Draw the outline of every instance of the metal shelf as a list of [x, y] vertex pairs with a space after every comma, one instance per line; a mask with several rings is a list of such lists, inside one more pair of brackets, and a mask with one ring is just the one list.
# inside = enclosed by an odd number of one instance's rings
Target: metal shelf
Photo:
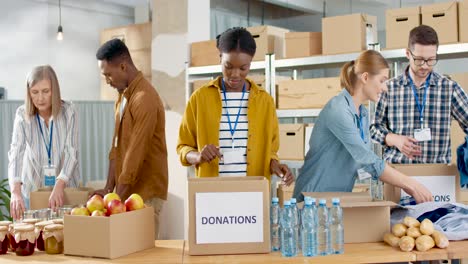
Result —
[[318, 117], [321, 111], [321, 109], [287, 109], [283, 110], [278, 108], [277, 113], [277, 117], [280, 118], [292, 118], [311, 117]]
[[302, 160], [281, 160], [280, 163], [287, 165], [289, 168], [294, 169], [299, 169], [303, 167], [304, 161]]
[[[210, 65], [210, 66], [190, 67], [188, 69], [188, 74], [191, 75], [206, 75], [210, 74], [221, 73], [221, 65]], [[256, 70], [265, 69], [266, 65], [266, 61], [255, 61], [251, 63], [250, 70]]]

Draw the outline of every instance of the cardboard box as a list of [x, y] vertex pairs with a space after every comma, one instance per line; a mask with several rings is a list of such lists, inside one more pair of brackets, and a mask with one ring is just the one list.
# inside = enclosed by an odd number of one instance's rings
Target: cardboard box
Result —
[[[139, 71], [141, 71], [144, 76], [150, 76], [152, 75], [151, 56], [151, 49], [143, 49], [139, 50], [134, 50], [130, 51], [132, 59], [136, 67]], [[151, 83], [151, 76], [149, 80]]]
[[457, 2], [447, 2], [421, 6], [422, 24], [430, 26], [436, 30], [440, 44], [454, 43], [458, 42], [458, 17]]
[[285, 34], [285, 58], [291, 58], [306, 57], [316, 55], [322, 55], [322, 32], [289, 32]]
[[278, 153], [280, 160], [304, 160], [304, 124], [279, 124], [280, 141], [280, 145]]
[[277, 109], [298, 109], [319, 108], [323, 108], [331, 98], [339, 94], [342, 90], [339, 77], [334, 77], [330, 78], [320, 78], [297, 80], [278, 81]]
[[265, 55], [274, 53], [276, 59], [280, 59], [284, 58], [284, 34], [290, 30], [271, 26], [256, 26], [246, 28], [252, 35], [256, 42], [256, 53], [252, 61], [261, 61], [265, 60]]
[[155, 247], [154, 226], [154, 210], [151, 206], [142, 209], [109, 216], [110, 217], [93, 217], [85, 216], [65, 215], [64, 220], [64, 235], [66, 238], [66, 243], [64, 243], [64, 254], [69, 255], [114, 259], [123, 256], [146, 249]]
[[368, 193], [340, 192], [315, 192], [310, 193], [302, 193], [306, 196], [310, 196], [319, 199], [325, 198], [329, 207], [331, 206], [331, 199], [334, 197], [340, 197], [340, 204], [343, 209], [344, 241], [346, 243], [366, 243], [383, 241], [383, 235], [388, 232], [390, 232], [390, 208], [396, 205], [395, 203], [387, 201], [372, 201]]
[[468, 94], [468, 73], [457, 73], [455, 74], [450, 74], [451, 79], [457, 82], [462, 89]]
[[199, 66], [216, 65], [220, 64], [220, 54], [216, 46], [216, 40], [207, 40], [209, 41], [193, 42], [191, 45], [191, 57], [190, 66]]
[[[450, 164], [391, 164], [394, 168], [406, 175], [413, 177], [427, 187], [431, 191], [436, 202], [451, 202], [468, 201], [468, 189], [460, 189], [460, 180], [458, 170], [456, 165]], [[399, 188], [388, 184], [384, 184], [384, 196], [385, 200], [391, 201], [399, 203], [401, 197], [409, 196]]]
[[279, 184], [277, 191], [277, 196], [279, 200], [279, 203], [280, 207], [283, 207], [284, 201], [290, 200], [292, 198], [295, 185], [295, 183], [293, 183], [289, 186], [283, 185], [284, 184]]
[[388, 49], [407, 48], [408, 44], [409, 32], [414, 28], [421, 25], [420, 7], [419, 6], [415, 7], [411, 7], [395, 9], [386, 10], [386, 48]]
[[193, 92], [198, 89], [204, 86], [210, 82], [212, 80], [210, 79], [204, 79], [200, 80], [194, 80], [192, 83], [192, 92]]
[[307, 124], [305, 127], [305, 133], [304, 150], [304, 155], [307, 155], [307, 153], [309, 150], [310, 145], [310, 140], [312, 133], [314, 125], [315, 124]]
[[[86, 204], [87, 200], [94, 190], [91, 188], [64, 188], [64, 205], [68, 205], [73, 206]], [[48, 208], [48, 204], [49, 198], [52, 192], [52, 188], [41, 188], [40, 190], [34, 191], [30, 193], [30, 209], [33, 210]]]
[[[263, 177], [249, 176], [247, 177], [224, 177], [192, 178], [188, 179], [189, 221], [189, 255], [198, 255], [233, 254], [256, 253], [270, 253], [270, 226], [269, 213], [270, 197], [269, 192], [270, 186], [268, 180]], [[236, 220], [240, 224], [231, 224]]]
[[[364, 14], [352, 14], [348, 15], [331, 17], [326, 17], [322, 19], [322, 50], [324, 55], [359, 52], [367, 49], [367, 44], [378, 43], [377, 30], [377, 17]], [[369, 25], [369, 34], [365, 33], [367, 32], [366, 26]]]
[[468, 0], [463, 0], [458, 3], [458, 7], [459, 31], [459, 42], [463, 42], [464, 43], [468, 42]]
[[151, 22], [147, 23], [129, 25], [124, 27], [119, 27], [106, 29], [101, 32], [101, 45], [111, 39], [118, 38], [125, 42], [126, 46], [130, 51], [144, 49], [151, 49], [152, 41], [152, 23]]

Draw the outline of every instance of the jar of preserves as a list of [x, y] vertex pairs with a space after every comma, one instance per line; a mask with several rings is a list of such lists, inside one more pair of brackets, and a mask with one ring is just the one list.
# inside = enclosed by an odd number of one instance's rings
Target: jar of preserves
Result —
[[9, 229], [8, 233], [10, 245], [10, 251], [15, 252], [17, 247], [17, 244], [14, 237], [14, 231], [15, 227], [19, 226], [26, 225], [25, 223], [14, 223], [9, 225]]
[[64, 224], [64, 220], [59, 218], [58, 219], [54, 219], [52, 220], [54, 224], [59, 224], [63, 225]]
[[25, 224], [23, 225], [15, 226], [13, 231], [14, 233], [14, 239], [16, 243], [17, 247], [15, 252], [17, 256], [28, 256], [33, 254], [35, 249], [36, 243], [36, 236], [34, 230], [34, 226], [30, 224]]
[[45, 226], [52, 224], [54, 224], [54, 222], [50, 221], [45, 221], [39, 222], [35, 224], [36, 245], [36, 248], [41, 251], [45, 251], [45, 246], [43, 236], [43, 231]]
[[9, 246], [8, 230], [8, 226], [7, 226], [3, 225], [5, 226], [0, 226], [0, 255], [2, 254], [6, 254], [8, 250]]
[[42, 220], [34, 218], [26, 218], [28, 219], [24, 219], [23, 218], [22, 223], [34, 225]]
[[45, 250], [47, 254], [62, 254], [64, 249], [64, 244], [63, 225], [59, 224], [51, 224], [53, 225], [48, 225], [44, 227], [43, 237], [45, 242]]

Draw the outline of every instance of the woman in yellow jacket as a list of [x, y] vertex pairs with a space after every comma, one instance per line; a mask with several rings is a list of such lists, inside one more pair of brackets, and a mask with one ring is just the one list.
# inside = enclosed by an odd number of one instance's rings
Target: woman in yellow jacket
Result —
[[277, 153], [279, 146], [278, 120], [273, 99], [265, 90], [259, 87], [252, 81], [246, 78], [249, 72], [251, 62], [256, 50], [256, 44], [251, 34], [245, 28], [231, 28], [217, 37], [217, 47], [220, 52], [222, 71], [223, 76], [216, 79], [195, 91], [188, 102], [180, 128], [177, 149], [181, 162], [185, 166], [195, 165], [197, 177], [250, 176], [264, 176], [270, 179], [270, 174], [276, 174], [288, 185], [294, 181], [294, 177], [287, 166], [279, 163]]

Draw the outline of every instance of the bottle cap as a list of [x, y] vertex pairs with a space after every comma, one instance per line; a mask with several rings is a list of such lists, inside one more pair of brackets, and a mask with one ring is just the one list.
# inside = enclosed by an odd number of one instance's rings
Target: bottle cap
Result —
[[335, 197], [336, 198], [332, 198], [332, 204], [340, 204], [340, 199]]
[[291, 204], [296, 204], [297, 203], [297, 199], [295, 198], [291, 198], [290, 202], [291, 200]]
[[292, 203], [288, 200], [285, 200], [283, 204], [285, 205], [283, 206], [290, 206], [291, 204]]
[[320, 199], [319, 201], [319, 205], [326, 205], [326, 199]]
[[278, 203], [279, 201], [278, 197], [273, 197], [272, 200], [273, 203]]

